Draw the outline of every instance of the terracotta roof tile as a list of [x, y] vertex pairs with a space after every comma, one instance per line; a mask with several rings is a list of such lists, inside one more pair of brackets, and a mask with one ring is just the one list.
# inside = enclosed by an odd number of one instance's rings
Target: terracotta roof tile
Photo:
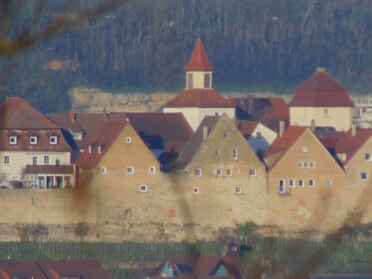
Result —
[[236, 107], [233, 103], [225, 98], [219, 93], [213, 89], [185, 89], [179, 93], [176, 97], [167, 102], [163, 107], [199, 107], [203, 108], [222, 107]]
[[350, 98], [345, 87], [328, 74], [322, 71], [318, 71], [311, 76], [301, 84], [295, 88], [295, 92], [293, 97], [288, 106], [295, 107], [354, 107], [354, 104]]
[[195, 45], [189, 61], [187, 65], [184, 68], [185, 71], [212, 71], [213, 67], [209, 61], [205, 50], [202, 41], [198, 39]]
[[[0, 277], [5, 278], [15, 278], [13, 277], [22, 275], [23, 278], [32, 278], [49, 279], [49, 278], [45, 276], [43, 272], [41, 271], [36, 262], [20, 261], [6, 260], [0, 261], [0, 263]], [[1, 275], [4, 275], [4, 273], [8, 275], [10, 277], [2, 277]]]
[[244, 120], [240, 120], [238, 121], [237, 121], [236, 125], [238, 129], [244, 136], [246, 138], [250, 137], [252, 133], [253, 133], [257, 126], [259, 122], [255, 121]]

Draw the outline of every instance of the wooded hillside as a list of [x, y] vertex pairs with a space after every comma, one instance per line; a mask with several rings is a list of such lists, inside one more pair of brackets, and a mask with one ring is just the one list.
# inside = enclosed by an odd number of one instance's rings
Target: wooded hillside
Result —
[[7, 95], [21, 96], [43, 112], [67, 111], [70, 107], [67, 95], [68, 89], [77, 86], [97, 87], [121, 93], [138, 91], [155, 92], [160, 90], [177, 92], [184, 87], [184, 69], [196, 39], [201, 36], [211, 62], [215, 68], [214, 77], [214, 87], [222, 92], [235, 91], [269, 91], [292, 94], [294, 87], [314, 72], [317, 66], [322, 66], [352, 92], [368, 93], [372, 88], [372, 1], [368, 0], [228, 0], [139, 0], [102, 18], [98, 18], [81, 28], [56, 36], [21, 55], [6, 88], [0, 92], [1, 99]]

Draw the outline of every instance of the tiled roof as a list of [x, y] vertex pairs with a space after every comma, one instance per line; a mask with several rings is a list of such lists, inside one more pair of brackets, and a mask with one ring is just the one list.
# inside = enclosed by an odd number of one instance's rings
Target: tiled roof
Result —
[[213, 129], [219, 119], [219, 116], [206, 116], [201, 123], [198, 128], [190, 139], [187, 143], [185, 147], [177, 161], [176, 166], [179, 169], [185, 169], [188, 165], [204, 140], [203, 138], [204, 136], [204, 127], [207, 127], [208, 131], [208, 133]]
[[179, 93], [176, 97], [167, 102], [163, 107], [190, 107], [211, 108], [215, 108], [219, 107], [223, 108], [230, 107], [235, 107], [235, 105], [231, 102], [222, 96], [220, 93], [213, 89], [185, 89]]
[[5, 101], [0, 105], [0, 129], [58, 129], [59, 127], [51, 121], [45, 117], [24, 100], [18, 97], [7, 97]]
[[74, 169], [73, 165], [26, 165], [25, 172], [27, 174], [72, 174], [74, 173]]
[[254, 131], [259, 123], [260, 122], [254, 121], [244, 120], [240, 120], [236, 122], [236, 125], [238, 129], [244, 136], [246, 138], [250, 137], [251, 135]]
[[1, 261], [0, 262], [0, 278], [3, 279], [9, 279], [13, 278], [18, 275], [22, 275], [24, 279], [25, 278], [33, 278], [48, 279], [40, 269], [37, 264], [36, 262], [18, 261], [7, 260], [3, 260]]
[[293, 97], [289, 104], [290, 107], [354, 107], [354, 104], [350, 98], [347, 91], [345, 87], [324, 71], [318, 71], [301, 84], [295, 88], [295, 92]]
[[[87, 147], [79, 158], [76, 162], [76, 166], [87, 167], [94, 167], [96, 166], [118, 136], [129, 123], [123, 122], [104, 122], [98, 130], [94, 137], [93, 137], [88, 145], [92, 147], [89, 153], [89, 147]], [[101, 149], [100, 152], [98, 151], [100, 146]]]
[[212, 71], [213, 67], [209, 61], [205, 50], [202, 41], [198, 39], [195, 45], [189, 61], [187, 65], [184, 68], [185, 71]]
[[340, 138], [336, 144], [336, 153], [345, 153], [347, 157], [346, 162], [343, 163], [347, 163], [357, 152], [365, 143], [372, 135], [372, 129], [368, 129], [358, 128], [354, 136], [352, 134], [352, 127], [349, 131], [345, 132], [343, 136]]

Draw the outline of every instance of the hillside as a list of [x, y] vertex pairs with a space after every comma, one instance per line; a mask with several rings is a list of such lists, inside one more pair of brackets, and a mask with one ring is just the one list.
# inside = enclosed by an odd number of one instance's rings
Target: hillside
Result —
[[[293, 93], [293, 88], [314, 72], [317, 66], [323, 66], [352, 92], [365, 93], [372, 89], [371, 73], [372, 25], [372, 2], [368, 0], [351, 1], [347, 0], [332, 1], [306, 0], [291, 1], [253, 0], [244, 1], [236, 0], [212, 0], [208, 1], [190, 0], [142, 0], [126, 6], [102, 18], [94, 19], [84, 27], [56, 36], [19, 56], [17, 64], [0, 96], [13, 95], [21, 96], [44, 113], [66, 111], [71, 107], [68, 97], [68, 89], [81, 86], [99, 88], [107, 92], [177, 92], [184, 87], [184, 68], [196, 39], [201, 37], [214, 68], [214, 88], [224, 92], [238, 92], [269, 91], [277, 93]], [[50, 17], [56, 11], [50, 10]]]

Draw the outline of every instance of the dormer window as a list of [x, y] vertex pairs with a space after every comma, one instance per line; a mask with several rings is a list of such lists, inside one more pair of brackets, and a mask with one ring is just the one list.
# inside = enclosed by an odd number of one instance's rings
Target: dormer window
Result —
[[29, 139], [29, 143], [33, 145], [37, 144], [37, 136], [30, 136]]
[[10, 136], [9, 139], [9, 144], [12, 145], [16, 145], [17, 143], [17, 136]]
[[56, 145], [57, 143], [57, 136], [51, 136], [50, 135], [49, 140], [50, 145]]

